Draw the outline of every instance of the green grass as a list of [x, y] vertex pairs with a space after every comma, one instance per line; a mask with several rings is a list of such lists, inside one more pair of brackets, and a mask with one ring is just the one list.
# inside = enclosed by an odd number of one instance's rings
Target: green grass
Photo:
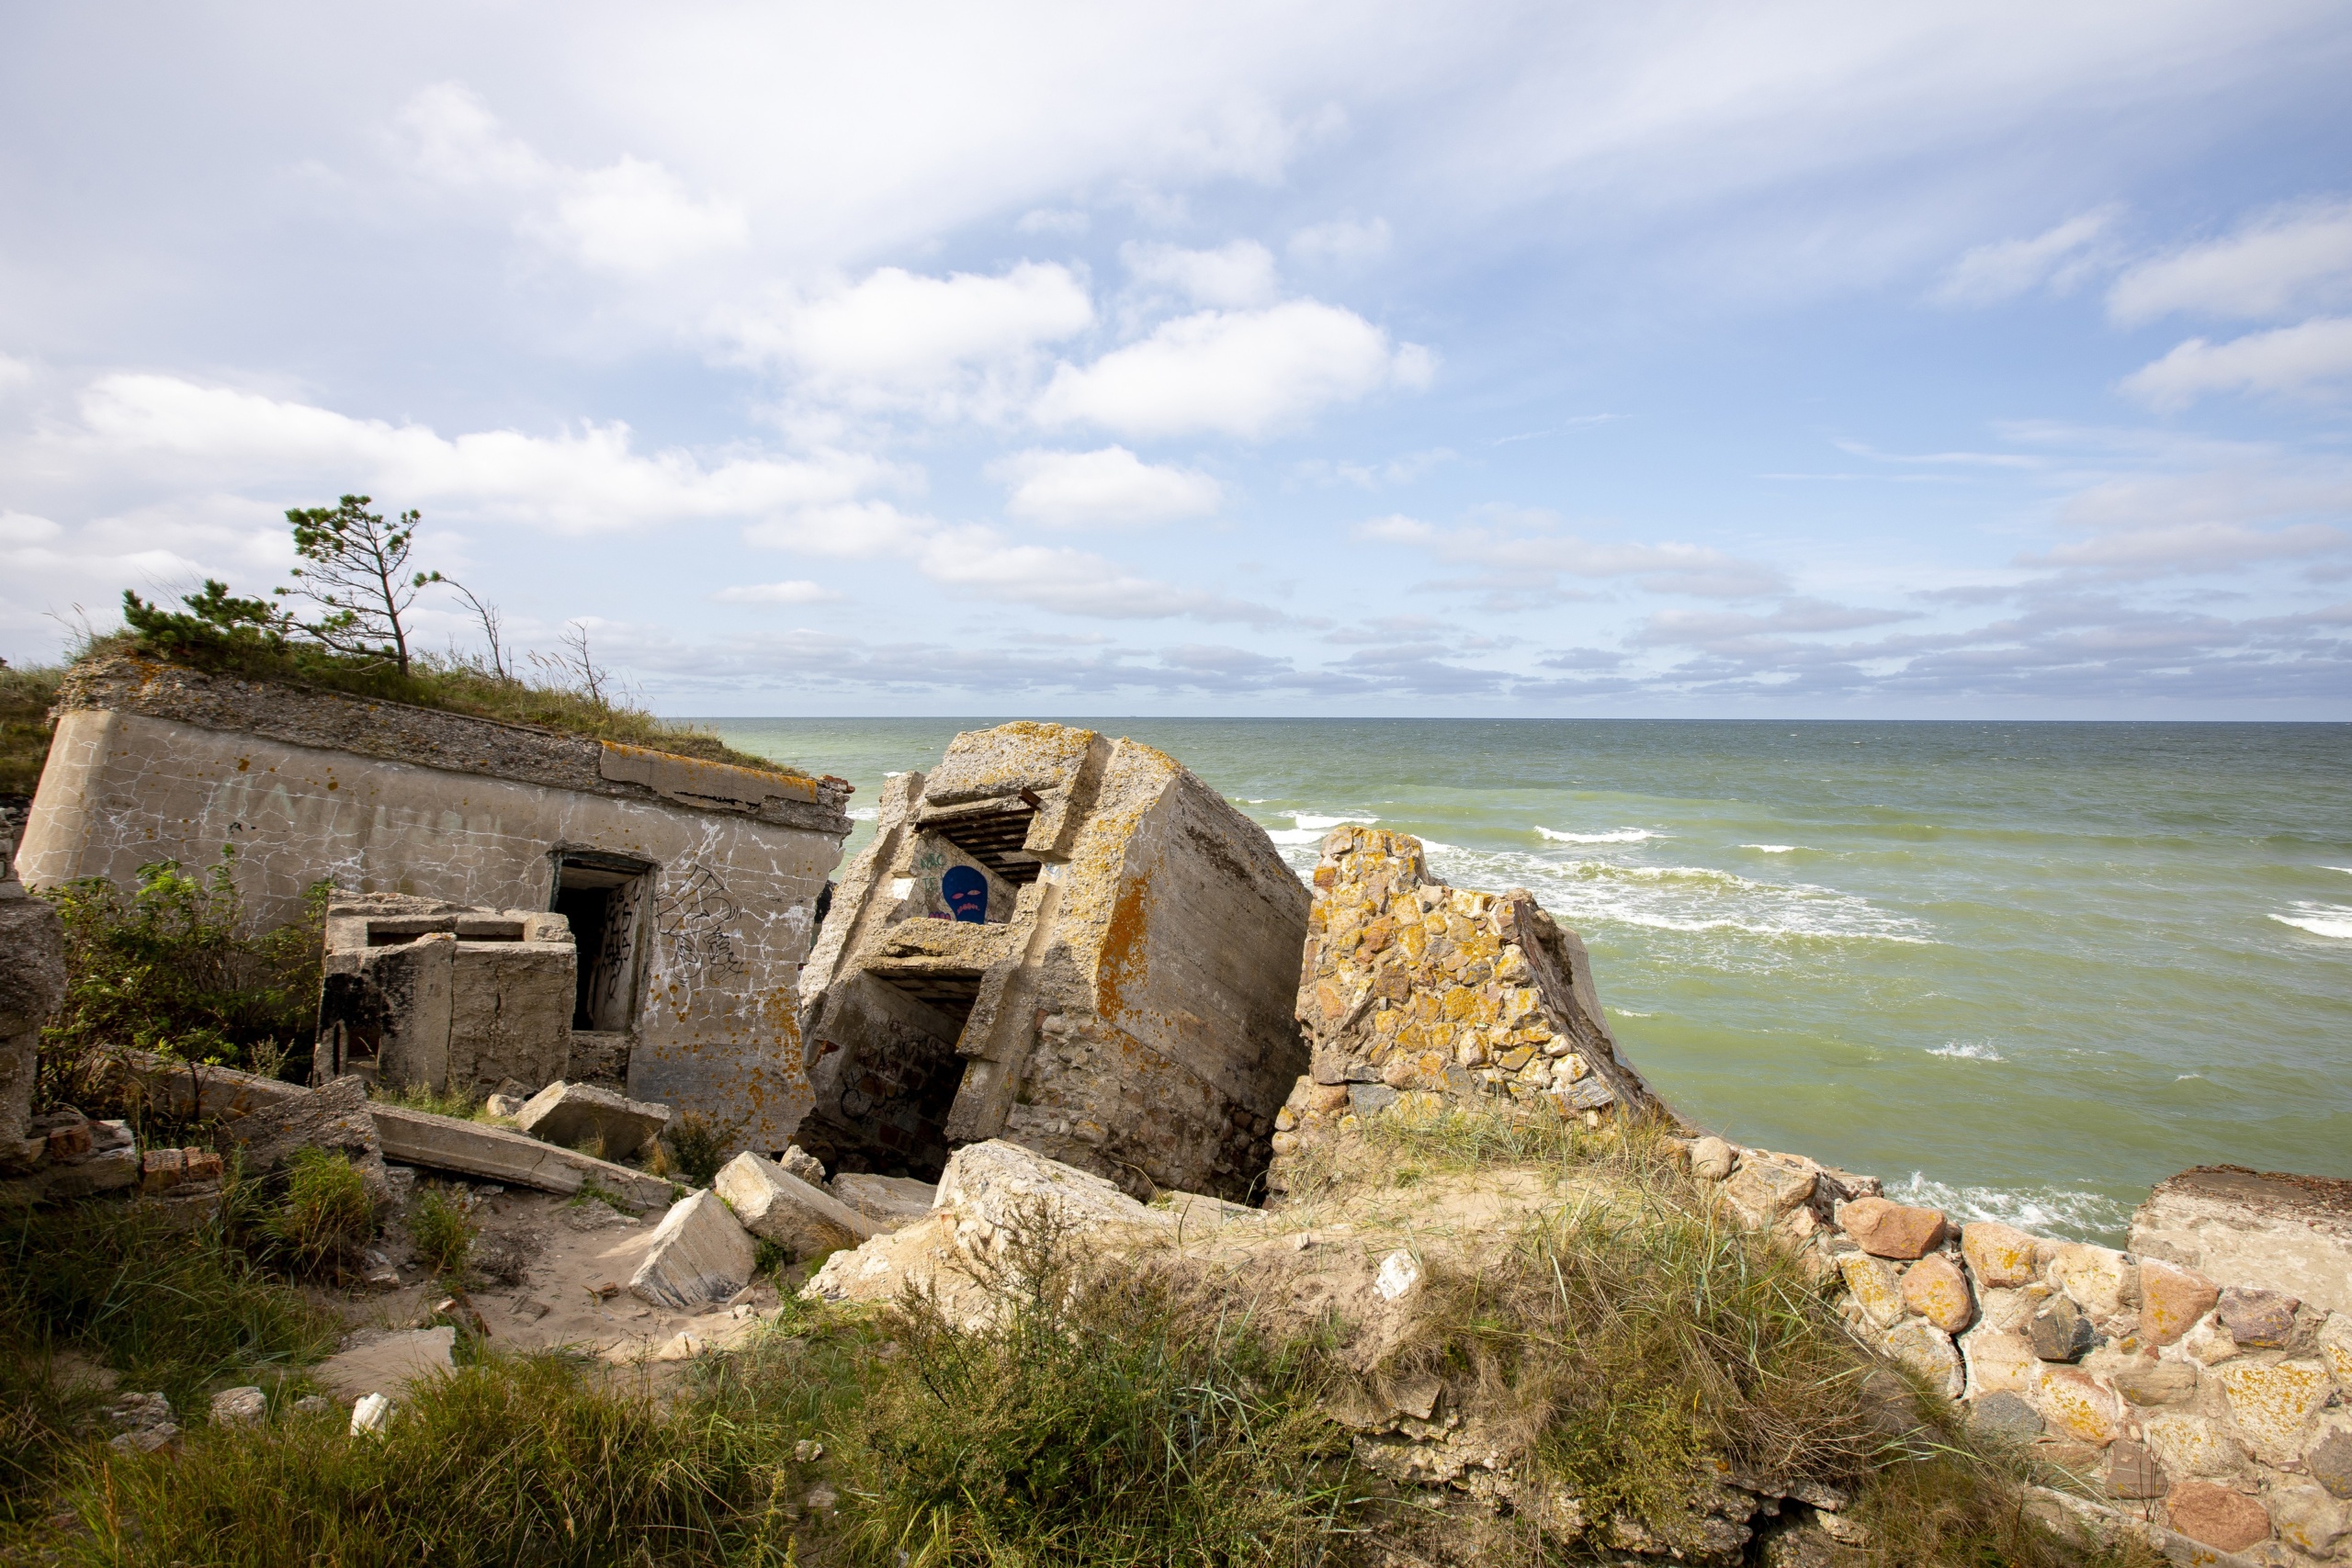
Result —
[[736, 1128], [717, 1125], [695, 1111], [684, 1111], [673, 1118], [659, 1137], [646, 1167], [651, 1174], [672, 1177], [696, 1189], [711, 1187], [718, 1171], [738, 1146]]
[[254, 644], [163, 650], [126, 632], [93, 638], [81, 656], [128, 652], [253, 680], [269, 681], [551, 728], [585, 737], [799, 777], [809, 776], [797, 768], [729, 748], [717, 735], [660, 717], [630, 704], [591, 695], [583, 690], [513, 675], [501, 677], [477, 658], [425, 653], [412, 658], [412, 672], [404, 677], [385, 661], [350, 658], [300, 641], [277, 649]]
[[447, 1286], [463, 1289], [468, 1282], [469, 1256], [479, 1227], [462, 1206], [439, 1190], [426, 1189], [416, 1194], [406, 1218], [406, 1227], [421, 1258]]
[[285, 1198], [264, 1222], [264, 1229], [284, 1250], [296, 1271], [308, 1274], [340, 1269], [376, 1232], [373, 1203], [360, 1171], [344, 1156], [307, 1147], [297, 1151], [288, 1165]]
[[1249, 1318], [1154, 1272], [1086, 1265], [1042, 1214], [1031, 1214], [1024, 1234], [987, 1281], [1002, 1308], [994, 1325], [959, 1331], [929, 1298], [908, 1296], [886, 1326], [899, 1352], [861, 1405], [844, 1459], [857, 1506], [848, 1541], [859, 1562], [906, 1568], [1023, 1564], [1312, 1563], [1328, 1560], [1364, 1496], [1341, 1430], [1314, 1402], [1322, 1363], [1307, 1348], [1271, 1344]]

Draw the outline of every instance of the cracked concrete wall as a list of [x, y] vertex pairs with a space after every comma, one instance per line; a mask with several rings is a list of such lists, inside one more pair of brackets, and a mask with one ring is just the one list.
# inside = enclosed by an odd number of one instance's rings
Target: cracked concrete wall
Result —
[[[825, 931], [803, 978], [803, 1025], [818, 1102], [799, 1141], [831, 1162], [931, 1175], [950, 1148], [1000, 1135], [1129, 1186], [1246, 1195], [1266, 1164], [1274, 1113], [1306, 1060], [1291, 1007], [1309, 897], [1261, 829], [1163, 752], [1076, 728], [1023, 723], [958, 736], [937, 770], [895, 776], [886, 787], [876, 839], [841, 882]], [[1017, 888], [1012, 918], [1000, 927], [929, 919], [910, 887], [913, 868], [960, 840]]]
[[[841, 808], [846, 787], [607, 747], [576, 737], [311, 693], [289, 694], [300, 725], [267, 706], [277, 689], [243, 683], [244, 705], [228, 701], [212, 678], [173, 670], [141, 687], [127, 674], [85, 682], [79, 701], [119, 700], [125, 705], [63, 708], [17, 862], [29, 886], [96, 874], [128, 886], [140, 865], [167, 858], [201, 869], [235, 846], [239, 888], [261, 919], [291, 919], [307, 886], [324, 878], [346, 894], [404, 893], [483, 908], [548, 909], [561, 852], [594, 851], [651, 863], [653, 911], [627, 1090], [736, 1128], [746, 1147], [781, 1148], [811, 1102], [796, 1019], [795, 975], [811, 939], [815, 906], [850, 826]], [[413, 728], [433, 767], [384, 758]], [[270, 739], [262, 727], [338, 737], [337, 750]], [[390, 709], [390, 739], [367, 727], [373, 709]], [[566, 783], [516, 777], [537, 771]]]

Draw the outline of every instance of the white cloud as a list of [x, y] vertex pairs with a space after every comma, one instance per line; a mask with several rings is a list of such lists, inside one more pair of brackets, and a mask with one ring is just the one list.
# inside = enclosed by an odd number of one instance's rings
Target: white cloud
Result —
[[1577, 594], [1578, 580], [1631, 577], [1651, 591], [1732, 600], [1783, 591], [1782, 573], [1762, 563], [1742, 560], [1712, 547], [1670, 542], [1652, 544], [1591, 540], [1565, 531], [1547, 513], [1498, 512], [1497, 522], [1441, 527], [1398, 513], [1357, 525], [1357, 538], [1421, 547], [1442, 561], [1487, 568], [1487, 575], [1444, 585], [1450, 588], [1486, 591], [1494, 601], [1528, 608], [1533, 595]]
[[2122, 391], [2158, 409], [2179, 410], [2206, 393], [2230, 391], [2262, 393], [2300, 392], [2352, 374], [2352, 317], [2323, 318], [2216, 344], [2200, 337], [2188, 340], [2119, 383]]
[[724, 325], [747, 357], [793, 372], [815, 387], [864, 405], [916, 402], [941, 418], [957, 417], [1011, 396], [1024, 384], [1041, 347], [1084, 332], [1094, 321], [1093, 304], [1082, 279], [1064, 265], [1024, 261], [994, 276], [958, 272], [941, 278], [886, 266], [859, 281], [809, 296], [783, 291], [763, 310], [732, 315]]
[[2109, 295], [2109, 312], [2120, 322], [2133, 324], [2177, 311], [2245, 318], [2272, 317], [2327, 307], [2352, 298], [2352, 202], [2323, 202], [2274, 210], [2249, 223], [2229, 237], [2184, 247], [2134, 266], [2119, 278]]
[[649, 275], [707, 254], [742, 248], [751, 239], [746, 212], [737, 200], [697, 197], [661, 164], [627, 154], [606, 167], [583, 170], [560, 166], [506, 131], [476, 94], [448, 82], [421, 90], [394, 117], [406, 138], [410, 166], [427, 179], [456, 191], [493, 193], [526, 205], [514, 220], [517, 231], [591, 269], [625, 275]]
[[1013, 225], [1017, 231], [1026, 234], [1083, 235], [1091, 229], [1091, 220], [1085, 211], [1064, 209], [1036, 209], [1024, 213]]
[[1009, 515], [1051, 526], [1144, 525], [1215, 513], [1223, 499], [1222, 488], [1214, 477], [1190, 468], [1145, 463], [1126, 447], [1115, 446], [1093, 451], [1071, 452], [1034, 449], [1010, 455], [989, 467], [988, 476], [1012, 486], [1005, 510]]
[[1393, 237], [1387, 220], [1376, 217], [1366, 223], [1342, 218], [1303, 228], [1292, 233], [1286, 248], [1295, 260], [1306, 265], [1353, 265], [1375, 259], [1386, 252]]
[[1082, 368], [1064, 363], [1037, 401], [1035, 415], [1046, 425], [1089, 423], [1139, 436], [1209, 432], [1256, 439], [1297, 425], [1328, 406], [1357, 400], [1388, 388], [1423, 389], [1433, 377], [1433, 357], [1418, 344], [1392, 344], [1387, 333], [1348, 310], [1302, 299], [1252, 311], [1204, 311], [1162, 323], [1148, 338], [1110, 353]]
[[2233, 522], [2205, 522], [2109, 532], [2041, 553], [2019, 556], [2018, 565], [2093, 572], [2109, 578], [2141, 578], [2185, 572], [2229, 571], [2265, 560], [2297, 559], [2340, 552], [2352, 546], [2352, 536], [2338, 528], [2313, 523], [2265, 530]]
[[45, 544], [58, 538], [62, 531], [60, 525], [49, 518], [11, 511], [0, 511], [0, 545], [26, 546]]
[[1171, 289], [1198, 305], [1213, 307], [1245, 307], [1263, 304], [1272, 299], [1278, 288], [1273, 257], [1264, 245], [1250, 240], [1235, 240], [1215, 250], [1193, 250], [1159, 243], [1127, 243], [1121, 247], [1120, 257], [1138, 284]]
[[684, 518], [745, 517], [844, 499], [877, 483], [905, 482], [906, 476], [873, 458], [845, 455], [797, 459], [734, 456], [708, 463], [683, 448], [638, 453], [628, 425], [616, 422], [542, 437], [509, 430], [442, 436], [426, 426], [354, 418], [320, 407], [159, 375], [124, 374], [101, 378], [80, 399], [81, 427], [49, 437], [94, 473], [132, 467], [151, 482], [211, 483], [282, 491], [294, 487], [362, 489], [394, 505], [456, 505], [464, 514], [529, 523], [575, 535], [632, 530]]
[[1118, 619], [1139, 619], [1183, 616], [1203, 620], [1276, 625], [1288, 617], [1266, 606], [1180, 587], [1133, 574], [1100, 555], [1070, 548], [1012, 544], [993, 529], [975, 525], [943, 530], [927, 540], [911, 557], [916, 569], [934, 582], [969, 593], [1066, 614]]
[[1968, 250], [1949, 268], [1931, 293], [1933, 300], [1946, 305], [1972, 306], [1999, 303], [2044, 286], [2064, 294], [2104, 261], [2099, 243], [2118, 215], [2117, 209], [2106, 208], [2070, 218], [2039, 235], [1988, 243]]
[[840, 602], [845, 595], [811, 581], [794, 580], [764, 584], [737, 585], [720, 589], [709, 596], [719, 603], [752, 604], [797, 605]]

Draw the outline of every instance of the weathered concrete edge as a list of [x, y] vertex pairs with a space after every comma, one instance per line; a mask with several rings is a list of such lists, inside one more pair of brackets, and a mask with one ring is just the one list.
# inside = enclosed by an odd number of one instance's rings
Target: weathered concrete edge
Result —
[[74, 665], [62, 683], [54, 712], [94, 710], [131, 714], [332, 752], [607, 795], [664, 801], [691, 809], [725, 812], [842, 837], [850, 830], [847, 784], [694, 759], [517, 723], [198, 671], [124, 653]]
[[667, 1179], [538, 1141], [519, 1133], [398, 1106], [370, 1105], [386, 1159], [466, 1174], [568, 1196], [592, 1182], [631, 1202], [652, 1206], [667, 1205], [672, 1200], [673, 1185]]

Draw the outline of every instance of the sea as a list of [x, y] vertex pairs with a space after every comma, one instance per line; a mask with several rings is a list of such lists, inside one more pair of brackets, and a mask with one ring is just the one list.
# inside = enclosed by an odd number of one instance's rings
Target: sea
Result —
[[[1892, 1196], [2078, 1238], [2119, 1242], [2153, 1182], [2199, 1163], [2352, 1178], [2352, 725], [1096, 718], [1068, 721], [1163, 748], [1258, 822], [1304, 875], [1331, 826], [1370, 822], [1421, 838], [1432, 873], [1456, 887], [1526, 887], [1589, 944], [1599, 990], [1623, 1053], [1678, 1111], [1736, 1140], [1881, 1176]], [[954, 734], [997, 719], [729, 719], [698, 721], [738, 748], [854, 783], [852, 855], [864, 846], [885, 774], [933, 763]]]

